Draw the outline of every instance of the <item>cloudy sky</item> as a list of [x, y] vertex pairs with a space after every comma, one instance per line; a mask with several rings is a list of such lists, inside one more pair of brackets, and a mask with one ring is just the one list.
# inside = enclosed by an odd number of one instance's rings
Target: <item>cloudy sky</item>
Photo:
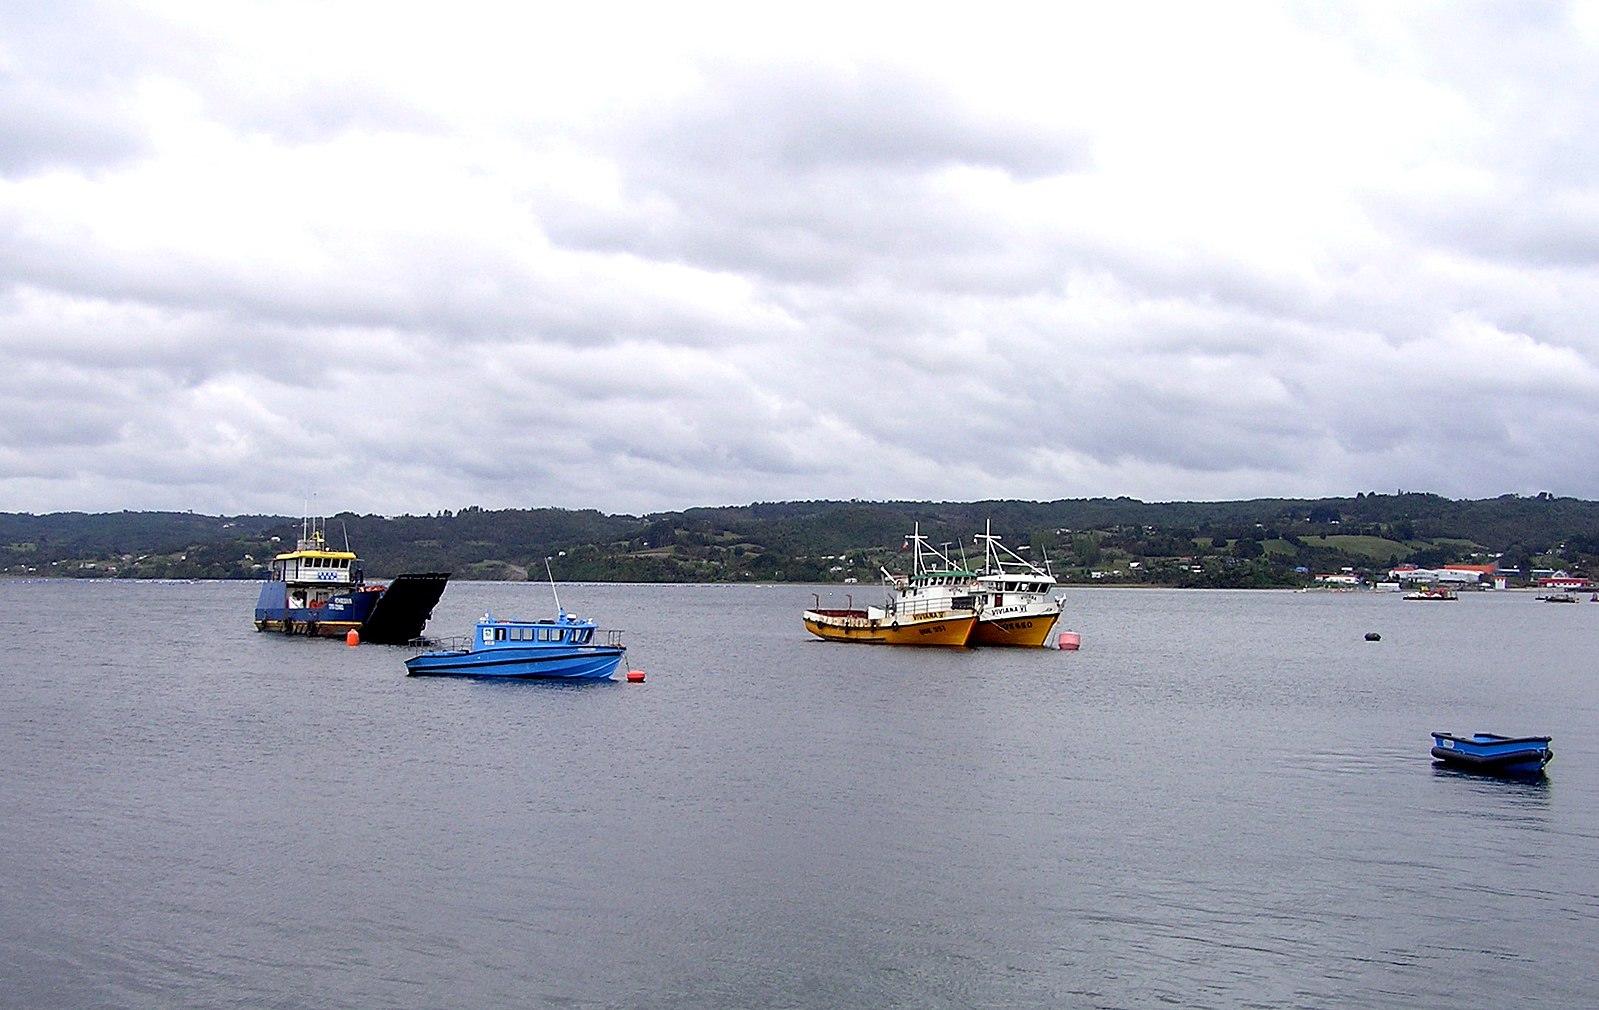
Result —
[[1406, 489], [1475, 496], [1544, 490], [1599, 498], [1599, 10], [1594, 4], [1110, 5], [715, 6], [244, 5], [6, 5], [0, 16], [0, 511], [136, 509], [297, 513], [309, 491], [323, 512], [552, 505], [633, 511], [792, 498], [1223, 498]]

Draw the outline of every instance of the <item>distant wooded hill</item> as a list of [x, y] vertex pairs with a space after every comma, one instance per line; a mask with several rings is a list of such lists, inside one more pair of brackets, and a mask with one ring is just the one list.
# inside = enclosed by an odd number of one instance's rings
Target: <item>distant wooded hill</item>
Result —
[[[914, 524], [952, 553], [972, 555], [972, 537], [989, 521], [1007, 543], [1051, 564], [1067, 581], [1209, 586], [1293, 585], [1318, 572], [1350, 568], [1377, 570], [1405, 561], [1426, 565], [1493, 559], [1506, 568], [1599, 569], [1599, 502], [1546, 495], [1456, 501], [1431, 494], [1401, 493], [1310, 500], [1272, 499], [1220, 502], [1144, 502], [1128, 498], [1050, 501], [916, 502], [806, 501], [695, 509], [642, 516], [610, 515], [593, 510], [469, 508], [425, 516], [335, 515], [326, 522], [330, 542], [342, 547], [346, 536], [374, 577], [419, 570], [450, 571], [463, 578], [540, 578], [550, 556], [558, 579], [608, 581], [877, 581], [877, 566], [902, 567], [901, 545]], [[291, 548], [301, 521], [266, 515], [221, 517], [179, 513], [118, 513], [0, 514], [0, 571], [12, 576], [187, 578], [258, 578], [271, 555]]]

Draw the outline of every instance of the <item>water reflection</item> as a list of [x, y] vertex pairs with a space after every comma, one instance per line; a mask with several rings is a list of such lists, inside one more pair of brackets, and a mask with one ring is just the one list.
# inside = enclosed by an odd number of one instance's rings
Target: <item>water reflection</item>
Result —
[[1474, 771], [1460, 768], [1441, 762], [1435, 762], [1432, 766], [1433, 778], [1459, 780], [1477, 785], [1481, 792], [1496, 795], [1529, 798], [1547, 804], [1552, 788], [1551, 779], [1542, 771], [1527, 773], [1494, 773]]

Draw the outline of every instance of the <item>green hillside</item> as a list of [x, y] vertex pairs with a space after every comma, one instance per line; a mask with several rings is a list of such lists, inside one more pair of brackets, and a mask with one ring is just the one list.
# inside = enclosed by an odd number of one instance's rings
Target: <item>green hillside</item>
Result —
[[[465, 578], [539, 578], [549, 556], [559, 579], [612, 581], [877, 581], [879, 566], [903, 567], [902, 543], [913, 525], [956, 555], [973, 550], [972, 536], [989, 521], [1009, 545], [1050, 563], [1066, 583], [1136, 582], [1180, 586], [1285, 586], [1302, 584], [1315, 572], [1347, 568], [1382, 572], [1392, 559], [1424, 565], [1493, 560], [1508, 568], [1559, 567], [1582, 572], [1599, 567], [1599, 503], [1545, 495], [1461, 501], [1410, 493], [1327, 499], [1149, 503], [1127, 498], [1038, 501], [926, 502], [801, 501], [700, 508], [638, 516], [548, 508], [488, 510], [476, 507], [421, 516], [335, 515], [325, 526], [333, 543], [355, 547], [375, 577], [420, 570], [447, 570]], [[301, 522], [285, 517], [120, 512], [116, 513], [0, 514], [0, 574], [29, 577], [258, 578], [272, 555], [293, 545]]]

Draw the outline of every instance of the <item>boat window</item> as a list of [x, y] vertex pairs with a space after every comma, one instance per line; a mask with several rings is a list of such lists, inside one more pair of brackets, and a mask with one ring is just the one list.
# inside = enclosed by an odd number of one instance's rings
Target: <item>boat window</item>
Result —
[[496, 641], [506, 641], [506, 629], [500, 628], [495, 630], [495, 635]]
[[579, 644], [588, 642], [592, 633], [592, 629], [580, 629], [575, 634], [574, 641]]

